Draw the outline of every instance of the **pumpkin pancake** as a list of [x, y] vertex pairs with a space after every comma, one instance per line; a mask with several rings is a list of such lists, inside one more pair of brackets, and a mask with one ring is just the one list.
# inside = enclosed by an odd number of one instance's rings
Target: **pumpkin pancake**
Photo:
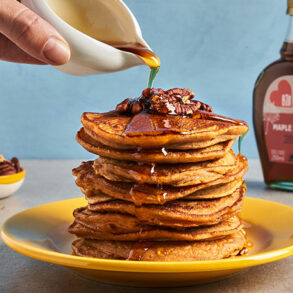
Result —
[[93, 204], [97, 203], [110, 201], [114, 199], [116, 199], [112, 197], [101, 192], [99, 194], [91, 196], [92, 197], [87, 198], [88, 203]]
[[[242, 179], [237, 179], [231, 182], [220, 184], [202, 189], [199, 190], [189, 195], [182, 199], [192, 200], [193, 199], [197, 200], [200, 199], [210, 199], [223, 197], [231, 194], [237, 189], [244, 184], [244, 180]], [[101, 192], [97, 195], [94, 195], [86, 198], [89, 204], [94, 204], [102, 202], [111, 201], [116, 199], [112, 197], [107, 195]]]
[[237, 255], [240, 253], [246, 244], [246, 238], [242, 232], [237, 232], [233, 234], [220, 239], [215, 240], [195, 241], [191, 242], [183, 241], [142, 241], [138, 242], [134, 241], [121, 241], [95, 240], [79, 238], [72, 243], [73, 255], [98, 258], [127, 260], [144, 261], [188, 261], [209, 260], [226, 258]]
[[233, 151], [231, 149], [223, 158], [215, 160], [196, 163], [174, 164], [153, 164], [153, 165], [128, 161], [115, 160], [102, 157], [95, 160], [94, 167], [96, 174], [102, 176], [110, 181], [131, 182], [135, 182], [141, 184], [147, 183], [148, 184], [166, 184], [176, 186], [187, 186], [210, 182], [218, 179], [228, 172], [231, 172], [237, 169], [237, 159]]
[[[196, 141], [188, 143], [178, 144], [173, 144], [167, 145], [165, 146], [166, 150], [191, 150], [205, 148], [219, 143], [237, 139], [240, 135], [220, 135], [215, 138], [211, 140], [203, 141]], [[102, 137], [98, 139], [93, 139], [93, 141], [97, 141], [104, 145], [109, 147], [111, 148], [123, 150], [137, 150], [137, 147], [130, 145], [121, 145], [117, 143], [104, 140]], [[87, 133], [91, 133], [85, 129], [83, 130]]]
[[142, 113], [132, 116], [117, 113], [115, 110], [107, 113], [83, 113], [81, 121], [87, 133], [96, 141], [102, 142], [102, 144], [113, 147], [113, 143], [124, 146], [145, 148], [153, 148], [166, 147], [170, 145], [182, 144], [201, 141], [210, 141], [221, 135], [225, 135], [240, 136], [248, 130], [248, 126], [245, 122], [234, 120], [213, 114], [201, 113], [199, 110], [195, 115], [183, 117], [179, 115], [163, 115]]
[[199, 149], [208, 147], [219, 143], [224, 142], [231, 140], [235, 140], [240, 136], [238, 135], [220, 135], [215, 138], [211, 140], [205, 141], [196, 141], [188, 143], [180, 144], [171, 144], [166, 147], [167, 150], [182, 150]]
[[197, 191], [185, 197], [186, 199], [190, 200], [195, 199], [193, 200], [204, 199], [210, 199], [223, 197], [228, 195], [232, 193], [242, 186], [244, 184], [244, 180], [242, 179], [237, 179], [231, 182], [220, 184], [203, 189]]
[[211, 182], [188, 186], [177, 187], [166, 185], [136, 184], [135, 183], [119, 182], [110, 181], [101, 176], [95, 174], [92, 161], [84, 162], [78, 167], [73, 170], [73, 175], [77, 176], [76, 183], [89, 200], [94, 197], [97, 198], [102, 193], [114, 198], [120, 199], [132, 202], [137, 205], [146, 204], [163, 204], [167, 202], [188, 196], [199, 190], [220, 184], [231, 182], [242, 177], [247, 170], [247, 162], [243, 157], [238, 157], [237, 162], [237, 169], [225, 174], [220, 178]]
[[[237, 189], [244, 184], [244, 183], [243, 179], [237, 179], [231, 182], [220, 184], [203, 189], [197, 191], [183, 198], [183, 199], [190, 200], [195, 199], [193, 200], [206, 199], [211, 199], [223, 197], [231, 194]], [[92, 196], [86, 198], [89, 204], [95, 204], [97, 203], [111, 201], [116, 199], [112, 197], [107, 195], [100, 192], [100, 194]]]
[[205, 148], [192, 150], [170, 150], [166, 151], [164, 147], [163, 148], [149, 149], [142, 149], [138, 148], [133, 150], [122, 150], [114, 149], [102, 144], [91, 137], [85, 132], [83, 127], [77, 134], [76, 138], [79, 144], [83, 147], [88, 151], [103, 157], [120, 160], [126, 160], [139, 162], [152, 163], [185, 163], [205, 161], [223, 157], [231, 148], [234, 142], [234, 140], [225, 141]]
[[[219, 143], [237, 139], [240, 135], [232, 134], [224, 134], [216, 137], [210, 140], [188, 142], [180, 144], [169, 144], [164, 147], [168, 150], [188, 150], [205, 148]], [[85, 133], [92, 138], [92, 142], [98, 141], [99, 142], [104, 145], [109, 147], [112, 148], [120, 150], [136, 150], [138, 146], [130, 145], [122, 145], [116, 142], [106, 140], [102, 137], [97, 137], [95, 134], [88, 130], [89, 129], [84, 128]]]
[[81, 238], [104, 240], [135, 241], [143, 240], [166, 241], [170, 240], [171, 241], [191, 241], [211, 239], [217, 239], [234, 233], [243, 228], [239, 218], [236, 216], [231, 217], [215, 225], [209, 226], [202, 226], [194, 228], [179, 229], [175, 229], [164, 227], [160, 227], [143, 225], [134, 217], [129, 215], [114, 213], [109, 213], [103, 214], [90, 211], [86, 208], [80, 208], [74, 211], [75, 221], [69, 228], [69, 232]]
[[217, 199], [192, 201], [182, 200], [178, 200], [166, 203], [165, 205], [146, 205], [136, 206], [132, 203], [126, 202], [127, 201], [116, 200], [100, 203], [87, 205], [89, 210], [104, 213], [120, 213], [134, 216], [142, 223], [144, 224], [173, 227], [195, 227], [201, 225], [210, 225], [218, 223], [222, 220], [227, 218], [234, 214], [239, 212], [242, 206], [243, 198], [245, 192], [244, 188], [240, 187], [233, 194]]

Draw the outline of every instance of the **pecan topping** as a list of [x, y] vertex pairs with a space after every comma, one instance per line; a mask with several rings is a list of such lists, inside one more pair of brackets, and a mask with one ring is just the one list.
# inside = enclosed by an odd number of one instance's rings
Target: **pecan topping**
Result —
[[149, 113], [160, 114], [187, 115], [192, 115], [199, 110], [209, 112], [213, 112], [211, 107], [197, 100], [193, 100], [194, 94], [191, 90], [182, 88], [176, 88], [165, 91], [162, 89], [148, 89], [143, 90], [141, 97], [137, 99], [126, 99], [116, 107], [116, 111], [119, 113], [137, 114], [144, 110]]
[[1, 160], [0, 163], [0, 176], [11, 175], [17, 173], [21, 171], [21, 167], [20, 166], [19, 161], [17, 158], [13, 158], [9, 161], [10, 160]]

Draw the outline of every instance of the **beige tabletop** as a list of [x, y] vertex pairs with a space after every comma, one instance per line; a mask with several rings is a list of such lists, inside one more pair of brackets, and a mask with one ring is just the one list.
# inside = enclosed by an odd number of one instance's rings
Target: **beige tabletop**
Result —
[[[293, 257], [269, 264], [263, 265], [246, 270], [230, 279], [219, 282], [204, 285], [182, 288], [155, 289], [122, 287], [109, 285], [83, 279], [68, 269], [60, 266], [43, 262], [29, 258], [11, 250], [0, 239], [0, 292], [6, 293], [15, 292], [27, 293], [50, 292], [58, 293], [77, 292], [163, 292], [214, 292], [235, 292], [240, 293], [261, 292], [265, 293], [276, 292], [280, 293], [287, 292], [293, 292]], [[15, 213], [31, 207], [46, 203], [81, 196], [80, 190], [75, 186], [71, 173], [71, 169], [79, 164], [79, 161], [67, 160], [27, 160], [22, 162], [27, 171], [26, 179], [21, 189], [14, 195], [6, 199], [0, 200], [0, 225], [7, 218]], [[279, 202], [293, 206], [293, 193], [270, 190], [266, 188], [263, 182], [261, 170], [258, 160], [249, 160], [249, 171], [246, 177], [248, 189], [247, 196], [262, 198]]]

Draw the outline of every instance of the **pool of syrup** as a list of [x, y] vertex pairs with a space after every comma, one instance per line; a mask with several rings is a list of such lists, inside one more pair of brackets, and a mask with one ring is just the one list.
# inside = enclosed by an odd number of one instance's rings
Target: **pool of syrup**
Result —
[[247, 125], [244, 121], [242, 121], [222, 116], [212, 113], [203, 111], [199, 111], [192, 116], [185, 116], [187, 117], [176, 115], [156, 115], [143, 112], [133, 116], [127, 126], [123, 134], [123, 135], [128, 136], [156, 135], [159, 133], [164, 134], [170, 134], [175, 133], [182, 134], [188, 134], [188, 132], [182, 133], [182, 129], [184, 125], [186, 119], [196, 119], [209, 120], [223, 122], [232, 123], [236, 125], [242, 126]]

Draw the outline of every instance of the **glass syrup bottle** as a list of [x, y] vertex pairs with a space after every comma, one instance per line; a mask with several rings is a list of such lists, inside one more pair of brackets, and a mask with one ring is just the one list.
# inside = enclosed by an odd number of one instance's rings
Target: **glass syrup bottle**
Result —
[[281, 58], [268, 66], [262, 71], [257, 80], [254, 88], [253, 111], [254, 128], [264, 176], [265, 183], [271, 187], [281, 189], [293, 191], [293, 97], [292, 99], [293, 91], [293, 0], [288, 0], [288, 8], [287, 12], [290, 16], [289, 26], [287, 36], [281, 49]]

